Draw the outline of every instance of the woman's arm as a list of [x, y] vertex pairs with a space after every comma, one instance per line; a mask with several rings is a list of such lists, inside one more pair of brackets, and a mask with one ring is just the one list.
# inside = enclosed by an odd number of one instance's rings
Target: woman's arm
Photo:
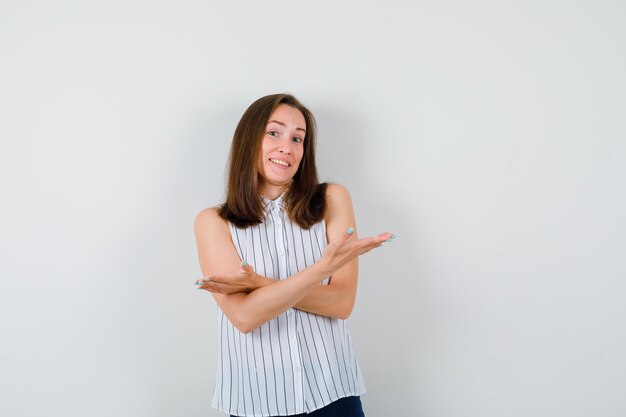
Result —
[[[358, 259], [356, 257], [334, 273], [328, 285], [319, 285], [310, 290], [295, 307], [299, 309], [313, 313], [336, 318], [347, 319], [350, 315], [354, 307], [356, 296], [358, 273]], [[337, 184], [329, 184], [326, 193], [326, 207], [325, 216], [327, 239], [330, 243], [335, 240], [345, 232], [344, 225], [351, 225], [354, 229], [354, 237], [358, 238], [353, 208], [350, 194], [346, 188]]]
[[[321, 259], [316, 263], [285, 280], [275, 281], [271, 285], [263, 286], [249, 293], [213, 294], [216, 301], [232, 323], [242, 332], [248, 332], [279, 315], [302, 300], [307, 293], [319, 285], [324, 278], [333, 274], [360, 255], [376, 247], [389, 238], [389, 234], [383, 234], [376, 237], [357, 240], [345, 232], [327, 246]], [[196, 238], [201, 269], [204, 276], [223, 276], [241, 267], [240, 260], [232, 241], [227, 223], [219, 217], [216, 209], [206, 209], [198, 214], [195, 224]]]
[[[358, 269], [357, 258], [355, 258], [333, 273], [329, 285], [314, 285], [293, 307], [313, 313], [330, 317], [345, 319], [350, 315], [354, 306], [356, 295]], [[332, 184], [327, 187], [327, 205], [325, 216], [328, 241], [332, 242], [342, 237], [345, 233], [345, 225], [355, 224], [350, 194], [343, 186]], [[239, 268], [238, 272], [225, 275], [213, 275], [209, 281], [203, 283], [202, 288], [215, 293], [235, 293], [242, 292], [249, 293], [263, 287], [277, 283], [278, 281], [255, 274], [250, 265]], [[390, 234], [382, 234], [377, 237], [391, 238]]]

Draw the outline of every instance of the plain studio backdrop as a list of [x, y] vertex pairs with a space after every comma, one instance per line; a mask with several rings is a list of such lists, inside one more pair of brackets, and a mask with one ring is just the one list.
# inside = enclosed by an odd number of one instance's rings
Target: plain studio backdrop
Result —
[[62, 416], [127, 417], [219, 416], [210, 406], [216, 361], [215, 305], [210, 294], [195, 290], [194, 282], [200, 275], [192, 229], [197, 211], [222, 202], [227, 152], [236, 124], [246, 107], [260, 95], [291, 91], [313, 110], [319, 124], [319, 168], [322, 179], [343, 184], [351, 190], [361, 236], [392, 230], [398, 239], [362, 258], [358, 300], [349, 324], [368, 390], [363, 399], [368, 416], [482, 417], [489, 416], [626, 416], [626, 242], [626, 3], [619, 1], [343, 1], [0, 1], [0, 415], [8, 417]]

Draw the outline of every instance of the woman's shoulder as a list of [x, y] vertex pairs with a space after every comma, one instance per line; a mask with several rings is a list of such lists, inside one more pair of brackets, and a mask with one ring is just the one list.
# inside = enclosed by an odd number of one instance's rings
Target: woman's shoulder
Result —
[[220, 206], [206, 208], [200, 211], [196, 216], [194, 224], [194, 228], [197, 230], [213, 230], [222, 228], [227, 227], [227, 222], [220, 216], [219, 212]]
[[350, 194], [347, 188], [342, 185], [334, 183], [329, 183], [326, 189], [326, 204], [324, 218], [327, 223], [332, 222], [337, 216], [342, 217], [346, 213], [352, 213], [352, 203]]
[[341, 184], [333, 183], [328, 183], [326, 189], [325, 197], [329, 203], [334, 202], [339, 202], [351, 199], [350, 198], [350, 194], [347, 188]]

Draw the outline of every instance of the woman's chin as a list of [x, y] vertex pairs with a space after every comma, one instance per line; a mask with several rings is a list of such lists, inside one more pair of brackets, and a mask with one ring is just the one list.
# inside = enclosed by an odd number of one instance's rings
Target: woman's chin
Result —
[[280, 173], [272, 175], [266, 176], [263, 181], [267, 184], [277, 186], [284, 186], [288, 185], [291, 181], [293, 177], [293, 176], [285, 172], [286, 173]]
[[279, 195], [286, 189], [291, 182], [291, 177], [287, 180], [283, 179], [282, 180], [276, 179], [266, 179], [263, 181], [262, 190], [263, 195], [273, 194], [277, 193]]

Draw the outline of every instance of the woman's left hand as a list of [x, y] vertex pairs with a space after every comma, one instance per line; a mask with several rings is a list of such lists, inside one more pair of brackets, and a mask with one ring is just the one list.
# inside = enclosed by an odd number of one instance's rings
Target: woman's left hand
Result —
[[254, 270], [248, 263], [244, 265], [239, 270], [232, 274], [216, 275], [208, 276], [196, 282], [198, 289], [206, 290], [210, 292], [226, 294], [239, 293], [250, 293], [259, 287], [258, 278]]

